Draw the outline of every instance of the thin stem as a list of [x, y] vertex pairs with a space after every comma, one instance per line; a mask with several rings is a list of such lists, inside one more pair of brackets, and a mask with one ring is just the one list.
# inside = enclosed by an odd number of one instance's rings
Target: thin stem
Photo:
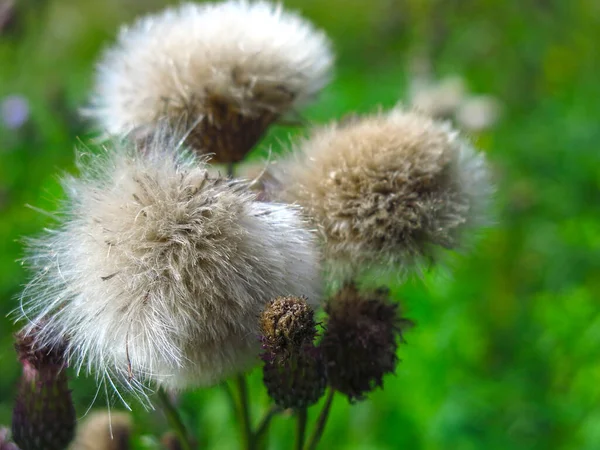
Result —
[[276, 415], [281, 412], [281, 408], [275, 405], [273, 405], [267, 412], [259, 424], [257, 428], [254, 433], [254, 441], [256, 448], [264, 448], [266, 442], [265, 437], [271, 422], [272, 418]]
[[238, 405], [233, 391], [232, 388], [227, 381], [226, 381], [222, 383], [222, 386], [225, 391], [231, 405], [231, 407], [235, 416], [237, 416], [241, 421], [241, 415], [240, 417]]
[[178, 411], [172, 403], [167, 393], [161, 388], [160, 388], [157, 393], [159, 399], [162, 405], [162, 408], [168, 422], [175, 432], [181, 446], [182, 450], [191, 450], [191, 446], [186, 428]]
[[278, 406], [273, 405], [268, 411], [263, 418], [259, 424], [254, 434], [255, 440], [257, 443], [261, 439], [262, 435], [267, 431], [271, 421], [273, 417], [281, 411], [281, 408], [277, 407]]
[[248, 391], [246, 381], [244, 375], [238, 375], [236, 378], [236, 383], [238, 388], [240, 399], [240, 416], [242, 423], [242, 438], [244, 446], [247, 450], [254, 450], [254, 437], [252, 433], [252, 429], [250, 417]]
[[296, 441], [295, 450], [302, 450], [304, 446], [306, 432], [307, 416], [307, 408], [300, 408], [297, 412], [297, 420], [296, 437]]
[[232, 179], [234, 177], [235, 171], [235, 163], [231, 162], [228, 162], [227, 165], [227, 174], [228, 178]]
[[315, 450], [322, 436], [329, 414], [334, 397], [335, 393], [334, 389], [330, 389], [327, 395], [326, 401], [324, 406], [320, 414], [312, 434], [308, 445], [306, 450]]

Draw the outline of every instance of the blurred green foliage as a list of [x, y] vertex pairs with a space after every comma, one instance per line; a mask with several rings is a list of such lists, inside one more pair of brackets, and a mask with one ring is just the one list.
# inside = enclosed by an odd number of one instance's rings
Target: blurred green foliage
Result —
[[[305, 116], [320, 123], [354, 110], [365, 112], [389, 106], [406, 97], [407, 69], [415, 53], [429, 54], [438, 75], [461, 74], [473, 92], [493, 94], [505, 104], [504, 117], [496, 128], [473, 139], [493, 163], [498, 186], [496, 226], [485, 234], [473, 253], [453, 257], [446, 268], [435, 269], [421, 279], [394, 284], [393, 291], [417, 326], [407, 334], [408, 344], [401, 347], [397, 376], [386, 379], [385, 390], [376, 391], [368, 401], [353, 406], [338, 397], [321, 448], [360, 449], [600, 449], [600, 245], [600, 84], [597, 77], [600, 72], [600, 3], [593, 1], [532, 0], [527, 2], [483, 0], [283, 0], [286, 6], [297, 8], [332, 36], [338, 56], [337, 78]], [[28, 275], [16, 261], [23, 254], [21, 237], [32, 235], [53, 221], [25, 204], [53, 212], [61, 196], [57, 173], [73, 170], [74, 148], [93, 137], [87, 124], [78, 119], [77, 110], [87, 102], [95, 61], [101, 48], [113, 40], [119, 25], [141, 13], [162, 8], [163, 1], [109, 0], [22, 0], [0, 35], [0, 99], [17, 93], [26, 97], [31, 109], [30, 120], [18, 130], [0, 129], [0, 423], [9, 423], [15, 385], [19, 372], [12, 346], [13, 323], [5, 315], [17, 305], [16, 297]], [[181, 402], [186, 421], [198, 429], [200, 441], [213, 448], [235, 448], [239, 435], [223, 389], [184, 393]], [[147, 413], [134, 404], [138, 448], [154, 448], [144, 435], [166, 427], [159, 413]], [[74, 393], [82, 416], [96, 394], [93, 380], [83, 378], [74, 381]], [[276, 418], [271, 439], [272, 448], [289, 448], [290, 418]], [[251, 375], [254, 413], [258, 416], [268, 401], [257, 370]], [[265, 154], [268, 147], [288, 138], [289, 129], [275, 129], [256, 152]], [[100, 393], [94, 407], [106, 407], [106, 398]]]

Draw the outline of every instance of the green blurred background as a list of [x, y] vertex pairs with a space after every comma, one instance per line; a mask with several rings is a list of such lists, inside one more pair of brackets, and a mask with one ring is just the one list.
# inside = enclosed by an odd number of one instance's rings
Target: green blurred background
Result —
[[[321, 448], [358, 449], [600, 449], [600, 148], [600, 54], [600, 3], [596, 0], [369, 0], [284, 0], [284, 5], [299, 10], [331, 35], [338, 57], [335, 80], [305, 116], [320, 123], [354, 110], [368, 112], [407, 98], [410, 64], [416, 55], [426, 55], [437, 77], [459, 73], [474, 93], [492, 94], [504, 104], [503, 118], [493, 129], [473, 136], [474, 143], [489, 155], [497, 182], [497, 226], [485, 233], [474, 252], [453, 258], [450, 265], [392, 288], [417, 326], [408, 332], [396, 376], [386, 378], [385, 389], [373, 393], [368, 401], [353, 406], [338, 396]], [[61, 195], [57, 176], [62, 170], [73, 171], [74, 148], [94, 136], [76, 111], [87, 102], [95, 60], [102, 48], [113, 40], [119, 25], [144, 12], [159, 10], [165, 4], [158, 0], [23, 0], [7, 15], [0, 6], [0, 101], [11, 95], [24, 96], [30, 111], [25, 124], [12, 129], [5, 116], [0, 128], [0, 423], [9, 424], [15, 384], [19, 374], [11, 339], [16, 326], [6, 317], [27, 275], [16, 261], [22, 254], [21, 237], [37, 233], [51, 221], [25, 204], [52, 211]], [[239, 434], [222, 388], [185, 394], [180, 401], [187, 421], [199, 430], [200, 442], [211, 448], [235, 448]], [[145, 435], [166, 427], [159, 413], [147, 413], [134, 403], [137, 448], [158, 448]], [[275, 420], [271, 448], [289, 448], [292, 420], [285, 416]], [[94, 399], [94, 382], [84, 378], [73, 383], [80, 416]], [[257, 416], [267, 401], [258, 370], [252, 374], [253, 407]], [[279, 127], [262, 143], [259, 153], [293, 131]], [[100, 394], [94, 407], [105, 407], [108, 401]]]

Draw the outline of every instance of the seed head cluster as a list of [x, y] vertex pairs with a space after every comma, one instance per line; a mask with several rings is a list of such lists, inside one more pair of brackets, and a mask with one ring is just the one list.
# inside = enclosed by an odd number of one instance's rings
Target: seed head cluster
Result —
[[300, 144], [297, 153], [273, 166], [270, 175], [278, 180], [272, 194], [275, 198], [300, 205], [321, 233], [325, 256], [334, 272], [346, 278], [352, 278], [359, 270], [373, 266], [400, 269], [411, 266], [414, 261], [436, 258], [435, 247], [461, 248], [470, 230], [485, 223], [490, 186], [484, 159], [446, 123], [437, 122], [417, 113], [396, 109], [389, 112], [349, 120], [342, 124], [317, 129], [310, 138]]
[[[477, 228], [488, 223], [487, 208], [491, 190], [485, 159], [448, 124], [402, 108], [365, 116], [354, 114], [328, 126], [315, 127], [309, 137], [292, 146], [294, 152], [274, 162], [254, 164], [246, 157], [273, 123], [284, 122], [318, 94], [329, 81], [333, 57], [328, 38], [300, 16], [264, 1], [228, 0], [220, 3], [184, 4], [142, 18], [120, 31], [117, 41], [100, 56], [89, 114], [106, 138], [103, 147], [77, 153], [78, 174], [62, 177], [65, 197], [49, 228], [28, 242], [24, 263], [33, 272], [14, 315], [24, 325], [16, 340], [23, 371], [13, 422], [14, 441], [24, 450], [63, 450], [74, 437], [75, 417], [65, 369], [94, 374], [105, 388], [113, 388], [122, 401], [121, 385], [145, 402], [151, 388], [174, 390], [213, 385], [262, 361], [264, 385], [277, 408], [303, 410], [320, 400], [327, 386], [354, 401], [364, 399], [398, 365], [397, 349], [407, 322], [384, 290], [360, 291], [354, 283], [371, 268], [402, 272], [422, 261], [436, 262], [441, 248], [462, 249]], [[127, 448], [132, 425], [129, 416], [112, 416], [112, 441], [107, 441], [108, 415], [99, 412], [82, 425], [71, 449]], [[343, 287], [326, 304], [327, 318], [318, 337], [315, 312], [321, 302], [323, 273]], [[309, 447], [316, 445], [332, 400], [329, 396]], [[179, 439], [167, 433], [162, 444], [179, 449]], [[306, 411], [299, 411], [299, 431], [306, 427]], [[249, 440], [262, 440], [245, 424]], [[227, 177], [212, 163], [226, 163]], [[11, 448], [0, 434], [0, 450]]]
[[78, 426], [76, 436], [69, 450], [127, 450], [131, 448], [130, 439], [133, 428], [132, 417], [128, 414], [123, 412], [96, 411], [91, 413], [82, 420]]
[[106, 51], [99, 64], [93, 104], [89, 112], [101, 128], [112, 134], [122, 134], [141, 128], [150, 132], [157, 120], [166, 118], [173, 123], [191, 130], [188, 143], [201, 153], [212, 153], [216, 162], [239, 162], [258, 140], [270, 124], [288, 111], [296, 109], [314, 97], [328, 81], [332, 58], [329, 42], [325, 35], [299, 16], [270, 3], [231, 0], [223, 3], [185, 4], [142, 18], [129, 27], [123, 28], [115, 45]]

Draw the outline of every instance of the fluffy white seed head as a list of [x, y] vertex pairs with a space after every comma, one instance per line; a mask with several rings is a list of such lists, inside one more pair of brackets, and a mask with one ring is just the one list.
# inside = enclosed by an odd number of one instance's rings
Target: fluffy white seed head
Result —
[[421, 114], [394, 109], [388, 113], [383, 113], [316, 130], [310, 138], [300, 144], [298, 154], [271, 167], [265, 185], [270, 188], [267, 197], [299, 204], [320, 230], [325, 256], [334, 275], [345, 277], [355, 276], [358, 271], [371, 266], [393, 269], [412, 267], [415, 262], [434, 259], [439, 254], [434, 247], [461, 248], [470, 232], [487, 222], [487, 204], [492, 190], [483, 154], [477, 152], [446, 123], [438, 122]]
[[30, 254], [26, 261], [35, 270], [35, 276], [22, 295], [22, 316], [31, 324], [44, 323], [40, 338], [50, 344], [68, 337], [70, 353], [76, 364], [102, 376], [116, 376], [133, 388], [141, 388], [147, 380], [172, 388], [214, 383], [252, 363], [258, 351], [258, 317], [267, 302], [280, 295], [305, 295], [313, 304], [320, 299], [319, 258], [315, 242], [296, 209], [283, 205], [257, 202], [242, 183], [208, 176], [206, 163], [165, 143], [151, 143], [142, 151], [118, 147], [100, 155], [80, 155], [82, 177], [64, 179], [67, 198], [58, 227], [30, 242]]
[[152, 124], [165, 117], [173, 123], [196, 129], [187, 141], [199, 151], [213, 153], [220, 162], [238, 161], [260, 137], [268, 125], [289, 110], [299, 107], [315, 96], [329, 80], [332, 57], [329, 42], [325, 35], [299, 16], [270, 3], [231, 0], [223, 3], [184, 4], [155, 15], [150, 15], [121, 30], [116, 44], [105, 52], [99, 64], [93, 106], [89, 112], [109, 134], [119, 134]]

